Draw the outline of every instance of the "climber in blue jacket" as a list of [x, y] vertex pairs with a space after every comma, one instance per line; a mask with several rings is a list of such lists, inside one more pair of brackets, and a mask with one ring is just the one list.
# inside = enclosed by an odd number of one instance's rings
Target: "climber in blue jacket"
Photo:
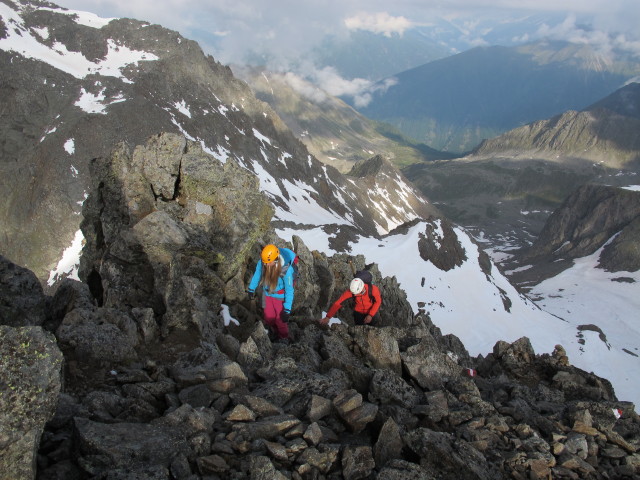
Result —
[[263, 316], [265, 324], [276, 332], [279, 339], [289, 339], [288, 322], [294, 298], [294, 274], [298, 261], [297, 255], [292, 250], [285, 248], [279, 248], [271, 244], [263, 248], [260, 261], [257, 266], [248, 288], [249, 297], [253, 298], [259, 285], [262, 284], [262, 298]]

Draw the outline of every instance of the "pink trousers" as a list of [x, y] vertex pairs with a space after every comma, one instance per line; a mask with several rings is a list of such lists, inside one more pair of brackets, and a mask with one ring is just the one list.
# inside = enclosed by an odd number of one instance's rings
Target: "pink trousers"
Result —
[[264, 309], [263, 314], [265, 323], [275, 331], [279, 338], [288, 338], [289, 334], [288, 329], [288, 325], [281, 318], [281, 314], [283, 310], [283, 300], [264, 295]]

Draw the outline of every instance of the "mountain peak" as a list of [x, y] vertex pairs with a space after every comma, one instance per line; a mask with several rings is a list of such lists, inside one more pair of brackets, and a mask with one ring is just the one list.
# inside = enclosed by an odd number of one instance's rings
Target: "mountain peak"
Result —
[[365, 178], [364, 177], [377, 175], [384, 167], [393, 168], [392, 164], [381, 155], [377, 155], [372, 158], [358, 162], [354, 165], [349, 173], [350, 176]]

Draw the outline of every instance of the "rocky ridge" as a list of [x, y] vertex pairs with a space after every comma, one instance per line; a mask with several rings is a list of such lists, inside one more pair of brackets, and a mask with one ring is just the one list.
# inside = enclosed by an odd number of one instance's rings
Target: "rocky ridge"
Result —
[[477, 156], [514, 154], [518, 156], [528, 155], [532, 158], [547, 158], [552, 160], [559, 155], [600, 162], [609, 167], [618, 168], [633, 167], [637, 169], [640, 158], [640, 141], [635, 133], [640, 127], [640, 118], [638, 114], [638, 105], [640, 105], [640, 83], [631, 83], [582, 111], [569, 111], [545, 120], [538, 121], [510, 131], [495, 138], [483, 141], [472, 153]]
[[638, 230], [640, 226], [640, 193], [616, 187], [597, 185], [586, 185], [579, 188], [566, 199], [563, 203], [549, 218], [540, 234], [531, 247], [520, 252], [513, 261], [522, 265], [531, 265], [531, 268], [511, 275], [511, 280], [517, 284], [538, 283], [543, 279], [554, 275], [572, 265], [573, 260], [591, 255], [602, 248], [597, 267], [612, 272], [634, 272], [640, 269], [640, 256], [638, 252]]
[[[243, 293], [264, 242], [281, 243], [268, 223], [273, 209], [258, 187], [256, 178], [230, 161], [219, 165], [196, 144], [174, 135], [158, 135], [132, 150], [121, 143], [109, 157], [92, 161], [92, 187], [84, 208], [83, 232], [87, 240], [82, 259], [81, 282], [66, 279], [52, 296], [45, 296], [32, 273], [1, 258], [1, 295], [3, 335], [19, 340], [0, 343], [0, 358], [10, 358], [24, 374], [21, 387], [33, 399], [3, 403], [1, 451], [2, 473], [9, 464], [42, 479], [289, 479], [457, 479], [636, 478], [640, 473], [640, 422], [632, 404], [618, 401], [609, 382], [572, 366], [560, 345], [553, 353], [536, 354], [525, 337], [511, 344], [499, 341], [487, 357], [471, 358], [457, 337], [441, 334], [426, 315], [413, 312], [395, 278], [382, 278], [375, 265], [370, 266], [385, 299], [380, 327], [355, 327], [347, 314], [342, 324], [322, 328], [315, 320], [349, 283], [352, 264], [361, 269], [367, 259], [340, 254], [332, 257], [310, 250], [296, 237], [292, 246], [300, 256], [300, 278], [290, 324], [292, 343], [275, 343], [261, 324], [256, 306]], [[24, 328], [58, 344], [48, 356], [38, 347], [16, 356], [12, 345], [24, 345]], [[14, 440], [39, 427], [44, 433], [29, 449]], [[57, 404], [57, 410], [42, 408], [31, 424], [7, 423], [8, 419], [29, 417], [40, 406]], [[60, 375], [59, 351], [64, 354], [60, 393], [56, 389], [56, 372]], [[44, 389], [31, 379], [45, 375], [52, 387]], [[33, 304], [35, 312], [26, 328], [24, 318]]]

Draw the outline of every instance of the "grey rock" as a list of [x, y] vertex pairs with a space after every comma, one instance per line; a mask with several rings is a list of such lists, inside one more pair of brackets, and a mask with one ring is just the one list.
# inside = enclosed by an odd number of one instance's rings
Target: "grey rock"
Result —
[[307, 416], [311, 422], [316, 422], [330, 414], [332, 409], [332, 403], [329, 399], [316, 395], [312, 395]]
[[418, 392], [401, 377], [390, 371], [386, 370], [377, 370], [371, 381], [370, 387], [369, 400], [379, 404], [397, 404], [406, 409], [411, 409], [418, 404], [420, 396]]
[[400, 430], [397, 424], [393, 419], [389, 418], [385, 422], [376, 441], [374, 451], [375, 462], [378, 467], [381, 468], [387, 465], [390, 461], [401, 458], [403, 443]]
[[316, 469], [321, 473], [325, 474], [330, 471], [338, 459], [339, 451], [338, 445], [325, 444], [318, 448], [312, 447], [305, 449], [300, 456], [296, 459], [296, 463], [303, 465], [307, 464]]
[[365, 446], [360, 446], [358, 447], [346, 447], [342, 453], [342, 469], [345, 480], [360, 480], [368, 477], [376, 466], [372, 453], [371, 447]]
[[179, 455], [190, 455], [190, 449], [185, 439], [175, 430], [152, 425], [127, 423], [106, 424], [94, 422], [81, 418], [75, 418], [75, 430], [78, 440], [79, 453], [83, 468], [95, 475], [103, 474], [116, 469], [120, 469], [125, 472], [136, 472], [148, 465], [168, 468], [175, 457]]
[[137, 356], [135, 349], [139, 342], [137, 327], [135, 321], [122, 312], [114, 309], [106, 309], [90, 310], [77, 308], [67, 314], [56, 332], [56, 336], [62, 348], [72, 353], [74, 359], [83, 364], [95, 364], [106, 363], [112, 365], [116, 365], [134, 360]]
[[34, 273], [13, 263], [0, 254], [0, 325], [6, 325], [15, 327], [26, 326], [42, 326], [46, 319], [47, 302], [41, 285]]
[[250, 480], [284, 480], [287, 478], [280, 472], [276, 470], [273, 464], [268, 457], [262, 456], [252, 456], [250, 462]]
[[243, 423], [233, 424], [232, 431], [250, 441], [257, 439], [263, 439], [272, 440], [283, 434], [288, 430], [298, 425], [301, 421], [291, 415], [279, 415], [249, 423]]
[[500, 478], [496, 470], [489, 464], [481, 453], [464, 441], [455, 439], [449, 434], [441, 432], [436, 432], [423, 428], [418, 428], [406, 434], [403, 438], [404, 443], [420, 457], [420, 466], [436, 475], [436, 471], [442, 478], [475, 479], [491, 479]]
[[356, 327], [354, 330], [354, 339], [357, 345], [367, 362], [375, 369], [389, 369], [397, 375], [401, 375], [402, 371], [400, 353], [397, 340], [392, 329], [380, 328]]
[[0, 470], [4, 478], [34, 478], [36, 456], [40, 441], [46, 422], [54, 416], [61, 387], [61, 372], [63, 357], [52, 335], [39, 327], [25, 327], [15, 328], [0, 324], [0, 423]]

